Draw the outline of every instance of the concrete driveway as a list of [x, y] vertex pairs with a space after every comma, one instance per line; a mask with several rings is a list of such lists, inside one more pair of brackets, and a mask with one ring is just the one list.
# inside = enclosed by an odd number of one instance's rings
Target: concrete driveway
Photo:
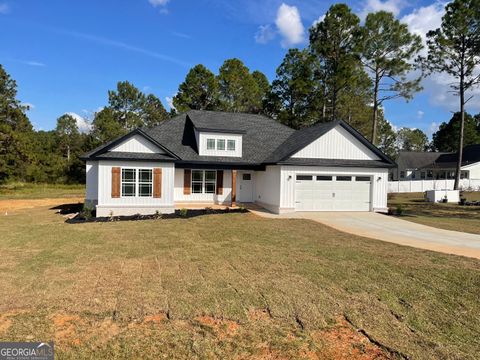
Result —
[[288, 214], [277, 215], [258, 210], [252, 210], [258, 215], [273, 218], [300, 218], [313, 220], [347, 233], [418, 248], [459, 255], [480, 259], [480, 235], [445, 230], [431, 227], [372, 212], [299, 212]]

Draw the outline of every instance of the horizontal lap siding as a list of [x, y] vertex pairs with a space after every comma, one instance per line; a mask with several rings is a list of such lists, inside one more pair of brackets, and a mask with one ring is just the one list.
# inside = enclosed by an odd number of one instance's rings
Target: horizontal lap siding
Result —
[[[98, 173], [99, 175], [98, 204], [102, 206], [114, 205], [115, 206], [157, 206], [173, 206], [174, 164], [170, 163], [150, 162], [138, 162], [116, 161], [99, 161]], [[161, 198], [147, 197], [129, 197], [111, 198], [112, 172], [112, 167], [135, 168], [149, 168], [147, 169], [161, 168], [162, 170]]]
[[372, 176], [373, 178], [372, 195], [373, 209], [387, 209], [387, 203], [388, 169], [349, 168], [333, 167], [335, 168], [321, 167], [284, 166], [282, 166], [280, 179], [281, 187], [280, 193], [281, 195], [280, 208], [291, 209], [295, 208], [295, 182], [296, 174], [312, 174], [337, 175]]

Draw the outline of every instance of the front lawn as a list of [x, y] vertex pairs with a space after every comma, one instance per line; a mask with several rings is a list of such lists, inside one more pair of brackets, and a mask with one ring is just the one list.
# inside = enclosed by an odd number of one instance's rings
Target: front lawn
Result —
[[420, 359], [475, 359], [480, 351], [480, 299], [480, 261], [421, 250], [349, 235], [307, 220], [280, 220], [260, 218], [250, 214], [210, 215], [187, 219], [166, 219], [107, 223], [65, 224], [63, 217], [46, 207], [21, 210], [0, 218], [0, 335], [1, 341], [54, 340], [59, 358], [77, 359], [102, 358], [205, 358], [278, 359], [282, 358], [337, 359], [409, 358]]
[[46, 184], [24, 183], [12, 183], [0, 185], [0, 200], [21, 199], [32, 199], [55, 198], [83, 197], [85, 193], [85, 185], [77, 184]]
[[[471, 233], [480, 234], [480, 207], [476, 206], [462, 206], [455, 204], [432, 203], [425, 201], [423, 193], [400, 193], [398, 194], [389, 194], [388, 206], [395, 212], [400, 205], [403, 211], [402, 219], [407, 220], [426, 225], [444, 229]], [[464, 192], [463, 195], [468, 201], [480, 201], [480, 192]]]

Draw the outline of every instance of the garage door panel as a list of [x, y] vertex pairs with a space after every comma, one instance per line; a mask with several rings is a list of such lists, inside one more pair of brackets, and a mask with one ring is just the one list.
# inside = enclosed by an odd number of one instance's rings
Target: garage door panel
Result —
[[355, 176], [341, 175], [337, 176], [333, 175], [326, 175], [318, 176], [303, 176], [303, 178], [309, 178], [309, 181], [296, 181], [295, 187], [296, 201], [296, 210], [301, 211], [370, 211], [371, 195], [371, 181], [365, 181], [371, 179], [365, 176], [361, 177], [361, 181], [356, 181]]

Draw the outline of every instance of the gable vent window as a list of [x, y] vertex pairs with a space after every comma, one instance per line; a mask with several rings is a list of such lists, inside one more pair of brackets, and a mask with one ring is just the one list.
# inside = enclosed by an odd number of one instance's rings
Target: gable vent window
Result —
[[225, 139], [217, 139], [217, 150], [225, 150]]
[[215, 150], [215, 139], [207, 139], [207, 150]]
[[227, 150], [230, 151], [235, 151], [235, 140], [228, 140], [227, 143]]

